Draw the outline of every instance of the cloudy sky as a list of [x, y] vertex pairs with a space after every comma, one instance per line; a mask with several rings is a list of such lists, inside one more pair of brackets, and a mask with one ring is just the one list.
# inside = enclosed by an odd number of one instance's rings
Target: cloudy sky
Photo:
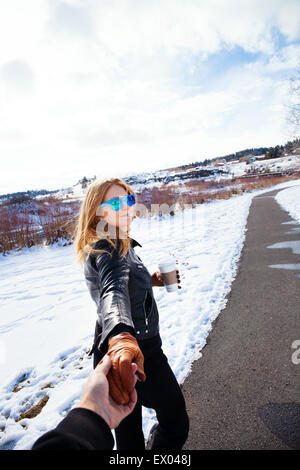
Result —
[[254, 147], [282, 144], [289, 140], [289, 131], [286, 124], [286, 104], [289, 99], [289, 78], [295, 74], [300, 60], [300, 0], [25, 0], [0, 0], [0, 194], [31, 189], [53, 189], [70, 186], [84, 176], [117, 176], [165, 168]]

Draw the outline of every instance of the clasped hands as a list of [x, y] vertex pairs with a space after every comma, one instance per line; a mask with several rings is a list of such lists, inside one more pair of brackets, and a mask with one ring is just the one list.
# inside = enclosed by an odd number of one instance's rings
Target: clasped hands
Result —
[[115, 429], [125, 416], [131, 413], [136, 404], [137, 398], [137, 394], [135, 389], [136, 381], [139, 380], [144, 382], [146, 378], [144, 371], [144, 357], [139, 347], [136, 339], [130, 333], [124, 332], [109, 338], [108, 343], [108, 351], [91, 374], [86, 384], [80, 401], [77, 406], [89, 409], [99, 414], [107, 423], [111, 429]]
[[[109, 385], [109, 391], [114, 401], [120, 405], [128, 404], [130, 400], [130, 395], [135, 385], [136, 381], [132, 373], [132, 363], [136, 364], [136, 378], [143, 382], [146, 380], [146, 376], [144, 372], [144, 356], [140, 349], [136, 338], [129, 333], [124, 332], [117, 335], [110, 337], [108, 341], [108, 348], [107, 355], [111, 358], [112, 366], [108, 373], [107, 377]], [[100, 363], [103, 361], [103, 358]]]

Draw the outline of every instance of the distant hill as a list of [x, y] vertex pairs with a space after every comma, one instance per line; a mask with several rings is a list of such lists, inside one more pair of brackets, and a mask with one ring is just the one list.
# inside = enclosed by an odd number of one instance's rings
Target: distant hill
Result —
[[[265, 155], [265, 158], [272, 159], [281, 157], [287, 155], [295, 156], [300, 154], [300, 138], [293, 141], [289, 141], [284, 145], [278, 145], [274, 147], [269, 147], [249, 148], [233, 153], [190, 163], [169, 168], [150, 172], [146, 172], [121, 178], [130, 185], [134, 185], [135, 190], [141, 189], [146, 186], [151, 185], [158, 185], [195, 178], [194, 179], [212, 177], [226, 173], [223, 168], [216, 168], [214, 164], [220, 163], [219, 167], [227, 163], [246, 160], [252, 156], [257, 157]], [[83, 197], [89, 186], [96, 178], [96, 176], [88, 178], [85, 176], [71, 187], [54, 190], [31, 190], [0, 195], [0, 204], [12, 202], [24, 202], [25, 199], [37, 198], [56, 193], [56, 197], [62, 199], [79, 199]]]
[[18, 199], [23, 200], [27, 198], [32, 198], [37, 196], [41, 196], [48, 195], [52, 193], [55, 193], [59, 190], [50, 190], [43, 189], [39, 190], [30, 190], [22, 192], [17, 192], [0, 195], [0, 203], [11, 200], [12, 199], [16, 200]]
[[233, 153], [199, 161], [193, 162], [172, 168], [164, 169], [170, 171], [174, 170], [191, 168], [197, 166], [207, 166], [212, 164], [218, 160], [224, 160], [227, 162], [238, 160], [242, 158], [250, 155], [255, 156], [266, 155], [270, 154], [270, 158], [279, 157], [285, 154], [295, 154], [295, 150], [299, 149], [300, 145], [300, 139], [296, 139], [288, 142], [284, 145], [278, 145], [274, 147], [269, 147], [249, 148]]

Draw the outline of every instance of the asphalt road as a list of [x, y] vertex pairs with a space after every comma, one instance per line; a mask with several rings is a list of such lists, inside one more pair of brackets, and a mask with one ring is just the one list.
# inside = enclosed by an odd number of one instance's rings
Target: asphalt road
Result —
[[[287, 212], [282, 210], [273, 197], [279, 191], [273, 191], [253, 199], [249, 213], [245, 244], [241, 255], [238, 274], [233, 282], [226, 306], [219, 314], [210, 333], [201, 358], [193, 363], [191, 372], [182, 386], [190, 419], [190, 434], [183, 448], [188, 450], [197, 449], [300, 449], [300, 364], [292, 362], [292, 354], [296, 352], [292, 347], [293, 342], [300, 339], [300, 266], [296, 269], [271, 268], [270, 265], [300, 264], [300, 225], [292, 221]], [[297, 242], [293, 248], [268, 248], [268, 246], [285, 241]]]

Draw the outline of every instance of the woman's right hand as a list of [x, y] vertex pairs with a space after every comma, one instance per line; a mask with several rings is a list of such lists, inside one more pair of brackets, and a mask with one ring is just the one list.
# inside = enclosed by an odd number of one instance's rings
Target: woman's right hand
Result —
[[151, 276], [152, 282], [152, 286], [163, 287], [164, 285], [162, 275], [160, 271], [155, 271]]
[[[164, 284], [161, 272], [160, 271], [156, 271], [151, 275], [152, 283], [153, 288], [154, 286], [163, 287], [164, 285]], [[181, 283], [179, 271], [177, 269], [176, 271], [177, 282], [178, 284], [178, 289], [181, 289], [181, 287], [179, 284]]]

